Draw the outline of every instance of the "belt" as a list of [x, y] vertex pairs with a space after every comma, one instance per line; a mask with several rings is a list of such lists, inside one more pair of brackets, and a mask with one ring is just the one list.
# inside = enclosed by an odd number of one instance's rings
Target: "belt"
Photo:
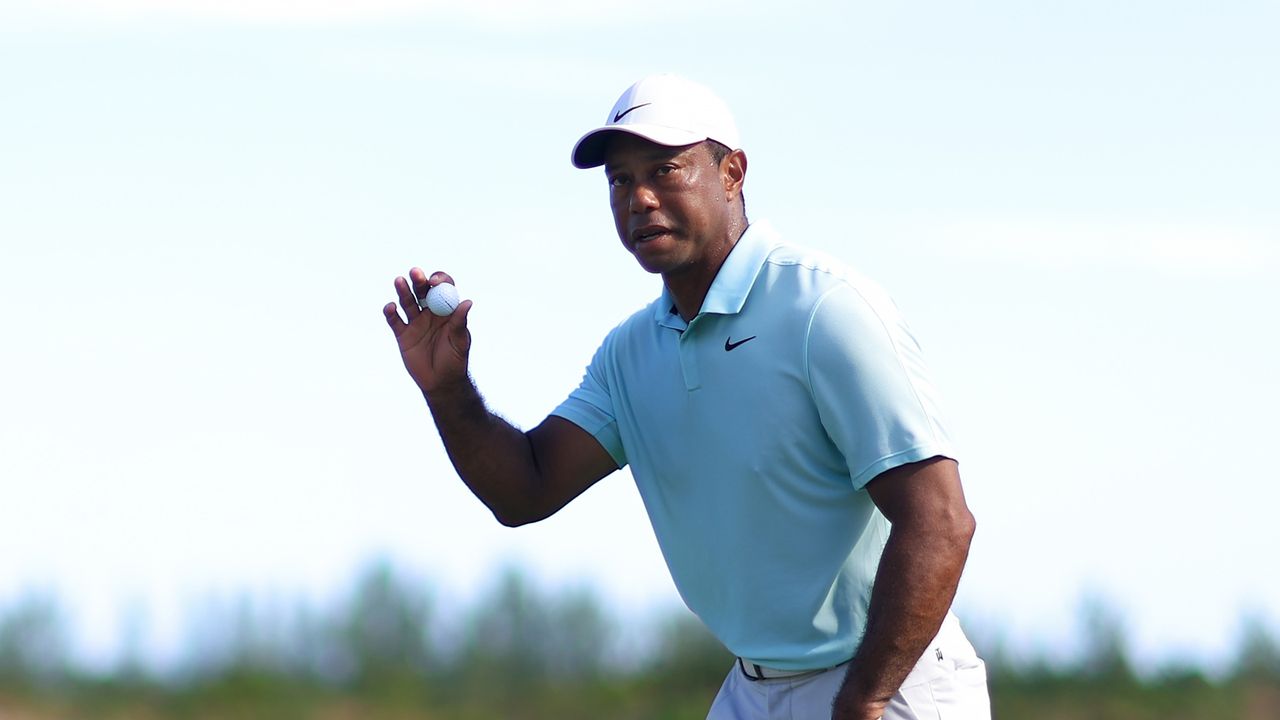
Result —
[[742, 672], [747, 679], [753, 682], [772, 679], [795, 678], [822, 673], [840, 666], [846, 664], [848, 661], [829, 667], [805, 670], [787, 670], [765, 667], [745, 660], [740, 657], [736, 659]]

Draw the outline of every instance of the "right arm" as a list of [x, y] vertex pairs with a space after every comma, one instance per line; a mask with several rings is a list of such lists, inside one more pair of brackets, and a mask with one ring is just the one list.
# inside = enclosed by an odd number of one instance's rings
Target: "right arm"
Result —
[[406, 369], [425, 397], [448, 455], [462, 480], [504, 525], [516, 526], [545, 519], [617, 467], [611, 456], [590, 434], [565, 419], [552, 415], [531, 431], [523, 432], [487, 409], [467, 370], [471, 337], [465, 323], [472, 303], [464, 300], [450, 316], [440, 317], [418, 309], [417, 298], [424, 297], [430, 286], [453, 280], [444, 273], [434, 273], [429, 279], [423, 271], [415, 267], [406, 278], [396, 278], [395, 287], [405, 320], [392, 302], [384, 307], [384, 315], [396, 338]]

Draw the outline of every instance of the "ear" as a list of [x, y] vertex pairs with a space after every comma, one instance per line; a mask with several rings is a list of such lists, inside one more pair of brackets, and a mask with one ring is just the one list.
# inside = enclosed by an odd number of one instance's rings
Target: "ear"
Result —
[[744, 183], [747, 169], [747, 158], [744, 151], [740, 149], [735, 149], [723, 158], [720, 165], [720, 172], [726, 200], [733, 201], [741, 194], [741, 190]]

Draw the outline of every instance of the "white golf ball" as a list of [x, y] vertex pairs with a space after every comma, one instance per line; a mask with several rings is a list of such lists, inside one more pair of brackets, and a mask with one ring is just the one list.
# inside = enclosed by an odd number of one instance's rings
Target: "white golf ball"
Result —
[[432, 313], [438, 316], [450, 316], [459, 304], [459, 296], [455, 286], [449, 283], [441, 283], [430, 288], [425, 299], [425, 305]]

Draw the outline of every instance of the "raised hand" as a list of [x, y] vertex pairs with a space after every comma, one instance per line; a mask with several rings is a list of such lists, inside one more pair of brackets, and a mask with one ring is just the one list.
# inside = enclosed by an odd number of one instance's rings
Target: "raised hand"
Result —
[[458, 382], [467, 382], [468, 357], [471, 339], [465, 322], [472, 305], [470, 300], [462, 301], [450, 316], [441, 317], [419, 307], [419, 299], [424, 301], [429, 288], [445, 282], [453, 284], [453, 279], [447, 273], [435, 272], [429, 278], [422, 269], [415, 267], [410, 270], [408, 279], [398, 276], [393, 283], [401, 306], [398, 312], [396, 303], [389, 303], [382, 309], [385, 319], [396, 337], [404, 365], [412, 378], [424, 393]]

